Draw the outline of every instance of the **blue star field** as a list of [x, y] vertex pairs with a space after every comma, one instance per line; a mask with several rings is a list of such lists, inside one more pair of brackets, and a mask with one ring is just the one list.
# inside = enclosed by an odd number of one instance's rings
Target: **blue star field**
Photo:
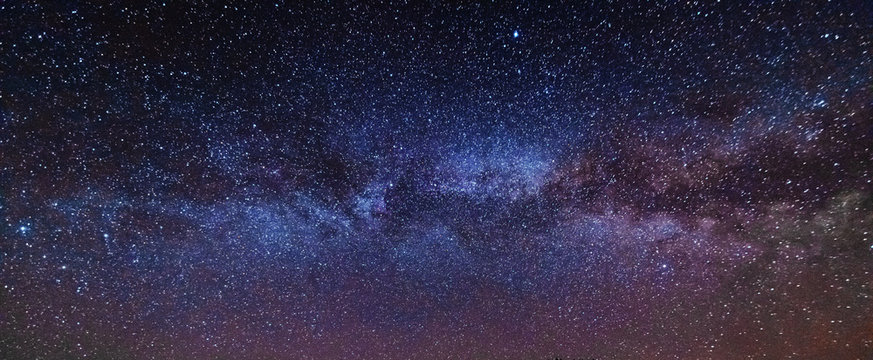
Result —
[[873, 4], [866, 1], [722, 1], [672, 2], [329, 2], [119, 2], [5, 1], [0, 10], [0, 359], [870, 359], [873, 353]]

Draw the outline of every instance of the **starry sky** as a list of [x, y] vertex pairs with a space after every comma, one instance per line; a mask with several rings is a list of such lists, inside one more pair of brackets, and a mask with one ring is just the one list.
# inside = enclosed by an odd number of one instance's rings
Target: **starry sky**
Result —
[[873, 3], [862, 0], [833, 1], [533, 2], [257, 2], [226, 5], [161, 1], [4, 1], [0, 9], [0, 359], [724, 359], [873, 359]]

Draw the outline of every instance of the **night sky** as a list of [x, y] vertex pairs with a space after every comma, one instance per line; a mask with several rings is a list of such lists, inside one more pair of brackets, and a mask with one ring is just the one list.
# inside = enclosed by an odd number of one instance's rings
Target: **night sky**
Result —
[[546, 359], [872, 359], [873, 350], [873, 1], [733, 1], [548, 3], [336, 3], [268, 2], [222, 5], [168, 1], [129, 2], [3, 1], [0, 11], [0, 359]]

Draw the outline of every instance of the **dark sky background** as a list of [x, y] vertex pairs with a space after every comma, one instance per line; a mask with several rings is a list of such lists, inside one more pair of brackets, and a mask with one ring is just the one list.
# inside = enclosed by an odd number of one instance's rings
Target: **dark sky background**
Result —
[[873, 3], [866, 1], [579, 2], [409, 3], [239, 3], [228, 6], [167, 2], [3, 1], [0, 10], [0, 359], [545, 359], [558, 357], [612, 359], [873, 359]]

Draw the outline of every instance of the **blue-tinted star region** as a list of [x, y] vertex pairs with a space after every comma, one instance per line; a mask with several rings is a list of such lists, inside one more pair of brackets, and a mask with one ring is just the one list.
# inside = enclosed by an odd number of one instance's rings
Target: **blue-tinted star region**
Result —
[[866, 1], [718, 1], [622, 3], [602, 1], [559, 5], [535, 2], [462, 3], [351, 3], [259, 2], [212, 5], [165, 1], [109, 2], [5, 1], [0, 8], [0, 359], [717, 359], [870, 359], [873, 354], [873, 5]]

